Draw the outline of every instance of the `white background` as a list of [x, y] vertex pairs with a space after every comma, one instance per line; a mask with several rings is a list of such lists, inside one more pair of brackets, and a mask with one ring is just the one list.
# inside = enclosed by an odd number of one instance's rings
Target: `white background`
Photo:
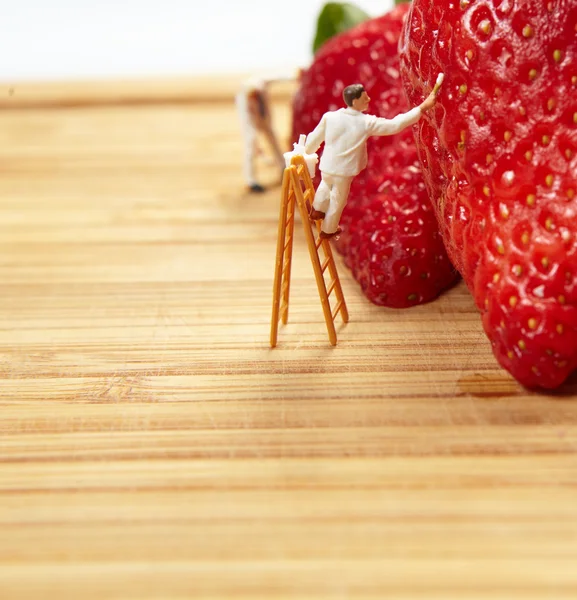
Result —
[[[220, 74], [305, 66], [309, 63], [317, 17], [324, 0], [131, 0], [0, 0], [0, 81], [61, 79], [85, 79], [107, 77], [173, 76], [203, 74]], [[384, 13], [392, 6], [394, 0], [351, 0], [374, 16]]]

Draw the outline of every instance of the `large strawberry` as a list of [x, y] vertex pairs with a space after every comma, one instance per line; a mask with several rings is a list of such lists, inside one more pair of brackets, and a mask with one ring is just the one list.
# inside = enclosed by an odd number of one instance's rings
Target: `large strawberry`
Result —
[[411, 102], [422, 100], [440, 70], [446, 75], [436, 106], [415, 127], [418, 149], [427, 184], [450, 257], [466, 281], [482, 314], [483, 325], [499, 362], [527, 387], [557, 388], [577, 366], [577, 0], [435, 0], [414, 0], [401, 40], [402, 77]]
[[[457, 275], [447, 257], [422, 177], [412, 133], [410, 128], [395, 136], [371, 138], [368, 143], [369, 165], [353, 182], [347, 206], [340, 221], [344, 231], [337, 246], [368, 298], [375, 303], [393, 307], [406, 307], [432, 300], [455, 280]], [[313, 130], [325, 112], [343, 107], [342, 91], [345, 86], [354, 83], [363, 83], [371, 98], [369, 113], [388, 118], [409, 110], [399, 76], [398, 42], [404, 17], [409, 5], [401, 5], [382, 17], [367, 21], [329, 40], [319, 50], [311, 67], [302, 73], [299, 89], [295, 96], [293, 111], [293, 138]]]

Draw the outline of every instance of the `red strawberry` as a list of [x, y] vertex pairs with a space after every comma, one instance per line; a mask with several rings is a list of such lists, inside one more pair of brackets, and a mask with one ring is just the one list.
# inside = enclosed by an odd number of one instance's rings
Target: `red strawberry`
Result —
[[577, 366], [577, 0], [460, 0], [414, 0], [401, 41], [401, 64], [405, 88], [412, 102], [421, 101], [440, 70], [447, 75], [435, 106], [415, 128], [417, 145], [427, 184], [450, 257], [464, 277], [482, 314], [483, 325], [499, 362], [527, 387], [557, 388]]
[[[368, 143], [369, 165], [353, 182], [347, 206], [340, 221], [344, 231], [340, 238], [338, 247], [366, 295], [374, 303], [394, 307], [406, 307], [432, 300], [455, 280], [456, 274], [447, 257], [421, 174], [412, 133], [410, 127], [396, 136], [371, 138]], [[302, 74], [299, 90], [295, 96], [293, 111], [293, 138], [313, 130], [325, 112], [343, 107], [342, 91], [346, 85], [362, 82], [372, 98], [369, 113], [389, 118], [410, 109], [401, 86], [397, 49], [403, 18], [408, 10], [408, 5], [400, 5], [385, 16], [367, 21], [331, 39], [320, 48], [311, 67]]]

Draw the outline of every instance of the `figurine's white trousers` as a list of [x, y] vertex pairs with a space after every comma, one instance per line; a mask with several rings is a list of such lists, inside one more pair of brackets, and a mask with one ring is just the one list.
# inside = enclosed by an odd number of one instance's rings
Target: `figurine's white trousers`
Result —
[[347, 202], [350, 186], [354, 176], [345, 177], [330, 174], [322, 172], [322, 180], [316, 191], [313, 208], [326, 214], [322, 224], [321, 230], [327, 233], [334, 233], [337, 229], [341, 215]]

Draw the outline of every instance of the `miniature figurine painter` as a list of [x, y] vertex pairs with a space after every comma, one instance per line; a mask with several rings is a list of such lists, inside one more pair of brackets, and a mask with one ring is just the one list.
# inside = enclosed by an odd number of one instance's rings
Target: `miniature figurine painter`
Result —
[[443, 79], [442, 72], [438, 77], [434, 89], [422, 103], [408, 112], [389, 119], [364, 114], [370, 104], [370, 98], [361, 84], [354, 84], [346, 87], [343, 92], [343, 100], [348, 107], [325, 113], [316, 128], [307, 136], [305, 150], [307, 154], [314, 154], [323, 141], [325, 144], [319, 167], [323, 179], [317, 188], [310, 216], [314, 220], [323, 219], [320, 236], [325, 239], [338, 235], [341, 231], [338, 225], [343, 210], [346, 204], [351, 183], [354, 177], [367, 166], [366, 140], [372, 136], [383, 136], [396, 134], [419, 120], [423, 114], [434, 105], [436, 96]]

